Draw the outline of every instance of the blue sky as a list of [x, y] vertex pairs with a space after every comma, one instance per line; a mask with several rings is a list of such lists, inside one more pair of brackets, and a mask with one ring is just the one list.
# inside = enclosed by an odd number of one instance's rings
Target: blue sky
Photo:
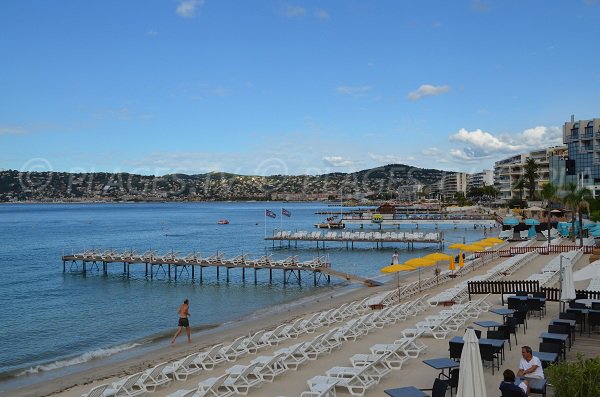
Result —
[[562, 125], [573, 114], [579, 119], [600, 117], [600, 0], [483, 1], [421, 1], [417, 0], [343, 1], [122, 0], [82, 1], [2, 0], [0, 8], [0, 169], [72, 171], [76, 172], [195, 173], [222, 171], [256, 175], [349, 172], [392, 163], [475, 173], [512, 154], [562, 143]]

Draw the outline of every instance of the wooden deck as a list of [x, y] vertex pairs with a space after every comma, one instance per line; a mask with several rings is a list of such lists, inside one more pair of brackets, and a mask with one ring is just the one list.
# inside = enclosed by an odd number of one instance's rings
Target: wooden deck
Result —
[[130, 265], [145, 265], [145, 275], [153, 279], [158, 270], [163, 269], [170, 279], [173, 273], [175, 280], [185, 272], [194, 281], [197, 268], [201, 281], [203, 276], [202, 272], [203, 268], [210, 267], [216, 268], [218, 279], [220, 267], [226, 268], [227, 281], [229, 281], [229, 269], [242, 269], [242, 280], [245, 280], [245, 271], [249, 269], [254, 270], [254, 280], [257, 281], [257, 271], [262, 270], [269, 270], [269, 277], [272, 282], [272, 270], [283, 270], [285, 284], [292, 274], [301, 282], [301, 272], [312, 272], [315, 286], [322, 274], [330, 283], [330, 276], [341, 278], [348, 281], [359, 282], [369, 286], [381, 285], [381, 283], [358, 276], [334, 270], [327, 258], [318, 256], [310, 261], [299, 261], [295, 255], [282, 260], [274, 260], [269, 254], [253, 260], [246, 255], [227, 258], [218, 253], [208, 257], [203, 257], [195, 253], [183, 256], [173, 252], [163, 255], [159, 255], [154, 251], [148, 251], [142, 254], [138, 254], [133, 251], [119, 253], [111, 250], [94, 250], [62, 256], [63, 266], [63, 272], [67, 272], [67, 264], [70, 264], [68, 271], [80, 271], [84, 274], [102, 266], [102, 272], [108, 275], [108, 267], [112, 264], [123, 264], [123, 273], [130, 276]]

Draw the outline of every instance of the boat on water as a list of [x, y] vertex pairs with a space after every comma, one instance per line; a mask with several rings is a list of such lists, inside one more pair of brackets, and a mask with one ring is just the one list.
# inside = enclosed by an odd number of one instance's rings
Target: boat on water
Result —
[[331, 216], [333, 217], [328, 217], [325, 222], [315, 224], [315, 227], [319, 228], [328, 229], [341, 229], [346, 228], [344, 224], [341, 220], [337, 220], [337, 216]]
[[221, 225], [229, 224], [229, 221], [226, 219], [222, 219], [217, 222], [217, 223]]

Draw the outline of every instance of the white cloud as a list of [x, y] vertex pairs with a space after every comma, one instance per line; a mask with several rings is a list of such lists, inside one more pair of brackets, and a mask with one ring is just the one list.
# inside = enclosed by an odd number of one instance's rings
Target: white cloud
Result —
[[450, 86], [446, 85], [439, 86], [435, 86], [427, 84], [420, 86], [417, 90], [409, 93], [408, 95], [408, 99], [415, 101], [428, 96], [434, 96], [446, 93], [450, 91]]
[[467, 131], [466, 129], [462, 128], [455, 134], [449, 137], [451, 141], [456, 141], [465, 143], [472, 147], [473, 147], [485, 152], [493, 151], [504, 152], [519, 151], [523, 146], [512, 144], [511, 141], [505, 138], [504, 140], [480, 129], [477, 129], [473, 131]]
[[146, 32], [146, 35], [151, 36], [157, 36], [158, 34], [158, 32], [154, 30], [151, 29]]
[[323, 159], [326, 164], [333, 167], [351, 167], [357, 164], [353, 161], [352, 160], [346, 159], [341, 156], [327, 156], [323, 158]]
[[306, 9], [300, 6], [296, 6], [288, 4], [287, 5], [286, 3], [284, 12], [287, 17], [301, 17], [305, 15], [306, 15]]
[[348, 95], [357, 98], [366, 96], [372, 89], [372, 86], [340, 86], [336, 87], [337, 94]]
[[184, 0], [179, 3], [176, 9], [176, 13], [182, 17], [187, 18], [191, 18], [195, 17], [198, 9], [204, 4], [204, 0]]
[[315, 17], [320, 20], [327, 20], [330, 18], [329, 13], [325, 10], [321, 9], [317, 9], [315, 12]]
[[488, 132], [477, 129], [473, 131], [468, 131], [464, 128], [459, 130], [456, 134], [450, 136], [450, 140], [465, 143], [472, 149], [476, 157], [481, 157], [493, 153], [507, 153], [532, 150], [562, 144], [562, 133], [560, 127], [553, 127], [537, 126], [533, 128], [527, 129], [520, 133], [512, 135], [504, 135], [496, 136]]

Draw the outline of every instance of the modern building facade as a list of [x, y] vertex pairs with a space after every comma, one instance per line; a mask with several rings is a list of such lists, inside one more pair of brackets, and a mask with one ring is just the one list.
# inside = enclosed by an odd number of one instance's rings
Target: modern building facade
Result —
[[466, 196], [467, 188], [467, 173], [452, 173], [444, 176], [440, 182], [440, 193], [444, 198], [449, 199], [454, 198], [456, 193], [461, 192]]
[[574, 168], [569, 170], [569, 175], [574, 176], [579, 186], [583, 186], [591, 190], [595, 193], [600, 190], [600, 118], [596, 118], [588, 120], [575, 120], [573, 115], [570, 122], [566, 122], [563, 127], [563, 142], [568, 146], [568, 159], [575, 162], [570, 164]]
[[[533, 158], [538, 166], [536, 185], [537, 190], [544, 184], [552, 180], [550, 163], [552, 158], [556, 158], [557, 163], [559, 159], [565, 160], [567, 150], [567, 146], [557, 146], [525, 153], [518, 154], [496, 162], [494, 168], [494, 185], [499, 191], [499, 198], [507, 201], [515, 198], [519, 198], [520, 193], [519, 189], [514, 188], [525, 173], [525, 166], [527, 159]], [[528, 191], [526, 187], [523, 190], [523, 199], [528, 199]]]
[[467, 191], [475, 188], [481, 188], [485, 186], [490, 186], [494, 184], [494, 176], [492, 170], [484, 170], [480, 172], [472, 174], [469, 174], [467, 178]]

